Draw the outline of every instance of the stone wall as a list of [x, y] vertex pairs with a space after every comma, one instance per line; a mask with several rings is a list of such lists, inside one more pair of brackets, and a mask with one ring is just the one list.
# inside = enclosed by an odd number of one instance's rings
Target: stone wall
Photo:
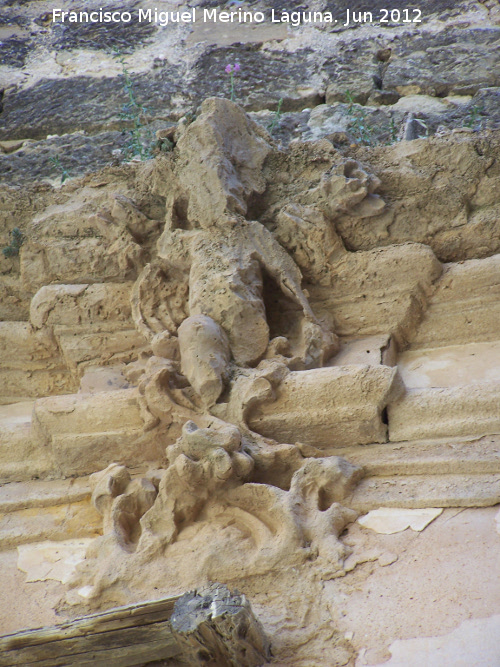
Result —
[[[398, 555], [367, 551], [356, 516], [376, 509], [439, 513], [441, 508], [488, 508], [500, 502], [498, 334], [500, 267], [499, 67], [500, 15], [496, 1], [421, 2], [422, 24], [329, 26], [173, 25], [64, 25], [52, 22], [49, 3], [3, 1], [0, 22], [0, 245], [0, 359], [0, 549], [24, 546], [23, 561], [44, 568], [54, 547], [40, 542], [63, 542], [80, 566], [63, 577], [67, 589], [58, 591], [65, 613], [181, 593], [213, 580], [236, 585], [255, 598], [278, 665], [355, 664], [364, 639], [340, 633], [341, 579], [360, 577], [363, 563], [393, 564]], [[138, 134], [121, 112], [131, 91], [140, 104]], [[318, 4], [338, 16], [364, 8], [355, 1]], [[238, 62], [233, 103], [225, 66]], [[265, 12], [286, 10], [278, 1], [257, 4]], [[160, 1], [159, 8], [175, 12], [180, 6]]]

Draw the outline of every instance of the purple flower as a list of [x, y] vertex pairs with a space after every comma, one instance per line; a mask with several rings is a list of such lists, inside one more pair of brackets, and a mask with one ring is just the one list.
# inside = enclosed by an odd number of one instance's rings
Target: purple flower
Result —
[[230, 98], [233, 103], [235, 100], [235, 74], [240, 71], [240, 63], [235, 63], [234, 65], [230, 64], [226, 65], [225, 70], [226, 73], [231, 75], [230, 78], [230, 84], [231, 94]]

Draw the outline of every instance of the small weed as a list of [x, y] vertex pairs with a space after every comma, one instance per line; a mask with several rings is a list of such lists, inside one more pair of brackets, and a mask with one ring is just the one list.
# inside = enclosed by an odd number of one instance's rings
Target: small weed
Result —
[[61, 163], [59, 156], [54, 156], [56, 157], [49, 157], [49, 159], [60, 172], [61, 174], [61, 186], [69, 176], [69, 172], [66, 169]]
[[395, 121], [393, 117], [391, 117], [390, 124], [390, 136], [389, 145], [398, 141], [398, 129], [397, 129]]
[[167, 153], [172, 151], [174, 147], [174, 143], [168, 138], [167, 137], [163, 137], [159, 139], [158, 139], [156, 143], [156, 148], [161, 152]]
[[373, 130], [367, 123], [367, 114], [363, 108], [355, 108], [355, 103], [352, 94], [348, 89], [345, 94], [349, 105], [348, 108], [348, 113], [351, 117], [350, 127], [357, 143], [360, 143], [369, 146], [373, 144]]
[[272, 134], [275, 128], [279, 125], [281, 118], [281, 109], [283, 102], [283, 98], [279, 98], [277, 109], [272, 119], [268, 125], [267, 128], [271, 135]]
[[130, 135], [130, 139], [124, 151], [124, 155], [125, 159], [130, 159], [137, 156], [141, 160], [146, 160], [153, 157], [153, 139], [152, 132], [147, 127], [147, 108], [138, 103], [135, 93], [129, 71], [127, 69], [124, 57], [118, 49], [114, 48], [114, 57], [121, 63], [124, 80], [123, 86], [128, 98], [128, 102], [123, 107], [120, 118], [132, 126], [128, 131]]
[[229, 64], [225, 67], [225, 72], [230, 75], [230, 99], [233, 103], [235, 100], [235, 87], [234, 85], [235, 75], [241, 70], [239, 62], [234, 64], [235, 65]]
[[186, 126], [187, 125], [188, 125], [195, 121], [196, 119], [196, 113], [190, 110], [186, 112], [186, 114], [184, 116]]
[[471, 129], [476, 129], [480, 130], [482, 127], [482, 122], [483, 122], [481, 117], [483, 112], [483, 108], [481, 106], [475, 105], [469, 109], [467, 117], [464, 122], [464, 127], [467, 127]]
[[[355, 105], [353, 95], [348, 89], [345, 94], [348, 102], [348, 114], [351, 118], [349, 128], [355, 141], [366, 146], [373, 146], [380, 142], [375, 135], [375, 128], [368, 123], [369, 115], [362, 106]], [[379, 129], [387, 137], [388, 132], [388, 136], [385, 145], [391, 145], [399, 141], [399, 131], [395, 121], [394, 117], [390, 117], [389, 125], [386, 130], [381, 127]], [[419, 121], [423, 126], [423, 121]]]
[[10, 233], [10, 237], [11, 239], [10, 244], [2, 249], [2, 253], [6, 258], [11, 257], [18, 256], [20, 247], [23, 245], [25, 238], [21, 231], [18, 227], [14, 227]]

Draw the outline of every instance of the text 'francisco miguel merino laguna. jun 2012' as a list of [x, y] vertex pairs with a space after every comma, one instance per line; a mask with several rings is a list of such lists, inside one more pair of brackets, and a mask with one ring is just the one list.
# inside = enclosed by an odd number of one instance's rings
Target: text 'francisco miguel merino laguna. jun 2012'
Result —
[[266, 22], [276, 24], [287, 24], [294, 27], [306, 24], [340, 24], [346, 27], [352, 24], [417, 24], [422, 22], [422, 11], [417, 8], [395, 9], [382, 9], [375, 11], [355, 11], [347, 9], [339, 17], [328, 11], [291, 11], [270, 9], [269, 11], [251, 11], [240, 8], [230, 11], [213, 8], [198, 9], [194, 7], [184, 11], [160, 11], [156, 8], [140, 9], [128, 11], [98, 9], [89, 11], [68, 11], [58, 8], [52, 10], [53, 23], [130, 23], [134, 21], [141, 23], [153, 23], [163, 26], [182, 23], [184, 24], [200, 22], [205, 23], [240, 23], [262, 24]]

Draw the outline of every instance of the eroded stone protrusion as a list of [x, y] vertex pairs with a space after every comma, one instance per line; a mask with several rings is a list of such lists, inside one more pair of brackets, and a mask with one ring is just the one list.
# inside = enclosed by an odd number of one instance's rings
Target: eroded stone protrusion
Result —
[[105, 470], [90, 477], [93, 488], [92, 501], [97, 510], [103, 515], [103, 529], [106, 534], [111, 533], [120, 545], [126, 548], [132, 548], [137, 542], [141, 534], [139, 522], [147, 510], [151, 508], [157, 495], [157, 490], [152, 482], [145, 478], [132, 480], [128, 471], [125, 467], [116, 464], [112, 464]]
[[383, 409], [402, 394], [404, 387], [396, 369], [388, 366], [356, 365], [325, 368], [312, 371], [289, 373], [276, 390], [276, 401], [259, 404], [248, 416], [248, 422], [252, 429], [265, 436], [283, 442], [295, 440], [325, 450], [359, 444], [387, 441], [387, 427], [382, 418]]
[[217, 400], [223, 390], [228, 378], [228, 369], [231, 356], [227, 336], [222, 328], [208, 316], [198, 315], [186, 319], [179, 328], [178, 333], [181, 361], [181, 370], [207, 407], [211, 407]]

